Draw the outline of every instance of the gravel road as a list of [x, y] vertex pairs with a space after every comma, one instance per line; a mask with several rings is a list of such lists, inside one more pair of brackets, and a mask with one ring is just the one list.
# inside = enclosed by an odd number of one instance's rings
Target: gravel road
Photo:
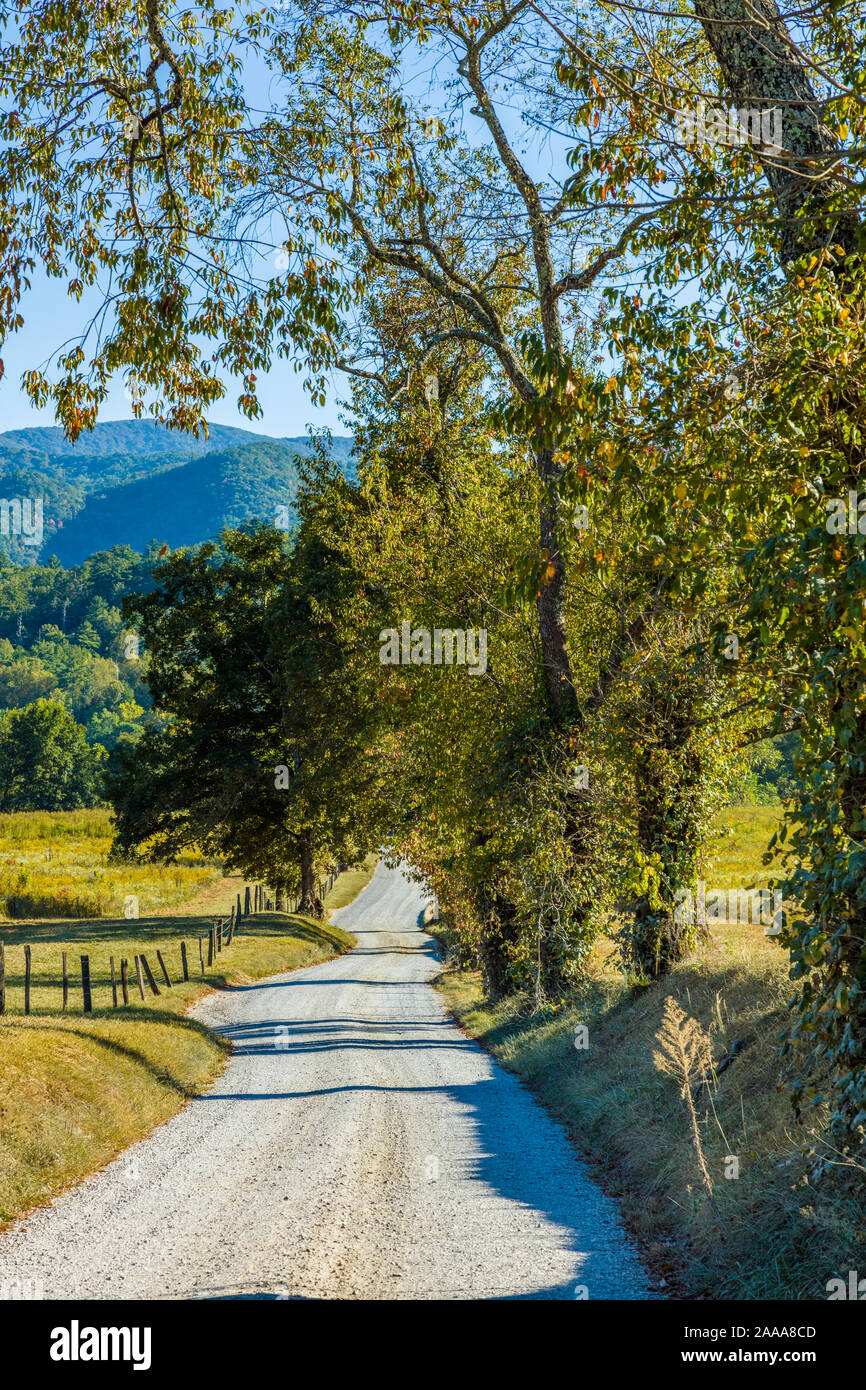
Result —
[[424, 905], [419, 887], [381, 864], [360, 897], [335, 918], [358, 937], [358, 948], [337, 960], [208, 997], [194, 1015], [231, 1038], [235, 1050], [227, 1068], [212, 1089], [92, 1178], [10, 1228], [0, 1239], [0, 1279], [42, 1279], [47, 1298], [199, 1299], [204, 1298], [499, 1299], [648, 1298], [648, 1283], [612, 1203], [591, 1180], [559, 1127], [521, 1086], [454, 1025], [429, 981], [438, 971], [436, 945], [420, 927]]

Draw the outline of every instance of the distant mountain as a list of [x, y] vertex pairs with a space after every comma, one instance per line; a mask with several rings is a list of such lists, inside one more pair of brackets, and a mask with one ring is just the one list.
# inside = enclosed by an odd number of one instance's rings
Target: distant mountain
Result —
[[74, 443], [69, 442], [60, 427], [32, 427], [0, 433], [0, 469], [8, 456], [20, 465], [29, 454], [31, 466], [40, 467], [37, 457], [60, 461], [71, 471], [92, 471], [95, 461], [114, 455], [125, 455], [130, 457], [167, 455], [176, 460], [207, 451], [269, 438], [238, 427], [210, 425], [208, 439], [177, 433], [151, 420], [127, 420], [99, 423], [91, 432], [83, 432]]
[[[194, 544], [216, 534], [223, 525], [237, 525], [255, 517], [274, 521], [277, 506], [292, 507], [298, 481], [296, 457], [311, 452], [308, 436], [278, 439], [235, 427], [211, 425], [207, 440], [173, 432], [150, 421], [119, 421], [100, 424], [72, 445], [57, 427], [39, 427], [0, 433], [0, 493], [4, 499], [44, 497], [44, 540], [41, 547], [26, 544], [13, 536], [0, 535], [0, 545], [17, 563], [31, 563], [56, 553], [65, 566], [79, 563], [95, 552], [123, 543], [141, 551], [154, 539], [171, 545]], [[351, 438], [338, 436], [332, 439], [332, 456], [349, 477], [355, 477]]]
[[89, 494], [82, 509], [54, 535], [50, 548], [64, 566], [79, 564], [92, 553], [123, 543], [142, 553], [151, 541], [167, 542], [173, 548], [193, 544], [217, 535], [222, 526], [236, 526], [255, 517], [274, 522], [279, 505], [288, 508], [291, 516], [298, 483], [298, 471], [294, 453], [281, 444], [262, 443], [205, 455], [150, 477]]

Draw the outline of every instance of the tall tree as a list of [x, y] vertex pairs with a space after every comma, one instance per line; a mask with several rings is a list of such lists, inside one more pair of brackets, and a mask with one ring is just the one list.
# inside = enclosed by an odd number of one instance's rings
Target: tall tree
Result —
[[[22, 299], [37, 257], [97, 314], [79, 340], [58, 355], [53, 374], [37, 368], [25, 374], [24, 385], [37, 405], [51, 400], [70, 436], [93, 424], [114, 372], [128, 375], [137, 414], [144, 394], [152, 392], [157, 416], [180, 428], [196, 428], [225, 388], [217, 370], [232, 372], [241, 380], [240, 408], [257, 415], [256, 375], [279, 355], [305, 363], [313, 395], [320, 395], [326, 369], [371, 370], [352, 335], [352, 311], [371, 267], [389, 266], [428, 289], [438, 308], [412, 372], [446, 339], [473, 343], [529, 406], [548, 392], [550, 363], [566, 352], [582, 371], [585, 333], [575, 304], [618, 251], [616, 239], [575, 270], [586, 238], [595, 246], [604, 209], [575, 195], [584, 175], [539, 176], [551, 113], [524, 80], [527, 64], [546, 59], [531, 6], [492, 3], [430, 7], [427, 32], [450, 71], [435, 79], [427, 102], [413, 100], [401, 73], [407, 33], [396, 5], [334, 22], [320, 5], [304, 5], [291, 14], [256, 6], [244, 17], [207, 0], [189, 10], [158, 0], [119, 0], [91, 11], [38, 4], [0, 8], [8, 41], [0, 52], [0, 92], [8, 104], [0, 161], [3, 309], [0, 333], [20, 327]], [[573, 708], [574, 693], [564, 628], [565, 577], [560, 532], [556, 440], [536, 430], [533, 449], [539, 478], [537, 607], [542, 658], [549, 699], [557, 718]], [[256, 118], [243, 97], [242, 55], [254, 51], [273, 73], [275, 101]], [[480, 124], [470, 139], [459, 131], [467, 100]], [[521, 131], [505, 112], [516, 97], [528, 123]], [[210, 338], [218, 368], [201, 349]]]
[[322, 915], [315, 875], [341, 860], [353, 862], [374, 847], [377, 775], [357, 687], [351, 682], [342, 630], [336, 626], [337, 596], [346, 576], [311, 536], [290, 559], [280, 533], [263, 528], [252, 535], [229, 531], [223, 536], [224, 558], [216, 563], [213, 545], [175, 555], [157, 571], [157, 589], [126, 601], [127, 615], [136, 619], [149, 654], [148, 682], [163, 728], [148, 730], [135, 748], [119, 748], [109, 789], [117, 814], [117, 848], [122, 854], [140, 846], [153, 857], [173, 856], [194, 842], [226, 858], [227, 863], [267, 882], [280, 902], [289, 891], [299, 891], [302, 911]]
[[23, 708], [0, 712], [0, 811], [39, 810], [71, 810], [94, 806], [102, 800], [104, 750], [88, 748], [84, 730], [63, 705], [46, 699], [39, 699]]

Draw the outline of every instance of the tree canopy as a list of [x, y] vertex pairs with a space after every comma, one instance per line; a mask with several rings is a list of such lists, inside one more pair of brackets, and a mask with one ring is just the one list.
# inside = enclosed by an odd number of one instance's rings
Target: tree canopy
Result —
[[[295, 545], [268, 527], [172, 555], [125, 612], [140, 625], [157, 723], [118, 754], [119, 848], [170, 854], [194, 837], [280, 888], [297, 884], [314, 911], [313, 868], [385, 843], [436, 888], [461, 951], [482, 968], [490, 994], [529, 990], [535, 1009], [551, 1009], [583, 977], [602, 926], [613, 927], [623, 969], [645, 986], [702, 942], [675, 907], [700, 870], [710, 811], [744, 781], [770, 738], [794, 757], [784, 827], [766, 856], [782, 855], [790, 910], [782, 936], [798, 991], [784, 1049], [797, 1060], [796, 1107], [829, 1100], [836, 1153], [861, 1153], [866, 1127], [866, 848], [866, 571], [864, 545], [864, 14], [847, 0], [782, 12], [773, 0], [699, 0], [677, 5], [397, 2], [178, 7], [165, 0], [113, 0], [87, 7], [40, 3], [1, 7], [0, 332], [20, 327], [36, 262], [82, 306], [81, 335], [25, 374], [24, 389], [74, 438], [93, 426], [115, 373], [172, 428], [197, 432], [233, 377], [246, 416], [258, 416], [257, 380], [275, 361], [290, 360], [319, 402], [332, 373], [342, 373], [359, 472], [346, 480], [320, 456], [300, 487]], [[485, 634], [483, 664], [429, 659], [441, 631]], [[16, 702], [34, 701], [55, 688], [47, 651], [8, 679]], [[78, 646], [95, 657], [107, 615], [96, 607], [80, 623]], [[402, 633], [397, 663], [382, 653]]]

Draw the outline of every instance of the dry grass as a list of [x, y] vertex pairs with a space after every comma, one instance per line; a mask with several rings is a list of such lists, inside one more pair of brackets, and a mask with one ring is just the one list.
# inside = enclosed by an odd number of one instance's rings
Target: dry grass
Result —
[[370, 854], [358, 868], [348, 870], [338, 877], [324, 902], [325, 909], [328, 915], [352, 902], [369, 882], [373, 875], [379, 858], [374, 854]]
[[[661, 983], [634, 990], [600, 958], [593, 980], [557, 1015], [541, 1022], [529, 1016], [526, 1002], [513, 999], [489, 1008], [482, 1000], [478, 975], [446, 970], [438, 983], [461, 1025], [535, 1089], [548, 1107], [567, 1122], [580, 1149], [597, 1165], [597, 1176], [620, 1200], [625, 1219], [636, 1234], [661, 1287], [675, 1297], [825, 1299], [828, 1279], [866, 1268], [866, 1228], [862, 1190], [845, 1178], [804, 1186], [804, 1149], [811, 1142], [825, 1143], [820, 1130], [810, 1133], [795, 1125], [784, 1085], [788, 1073], [779, 1059], [777, 1038], [785, 1023], [792, 990], [784, 952], [755, 925], [715, 927], [711, 941]], [[658, 1070], [653, 1058], [667, 1000], [672, 999], [710, 1035], [717, 1063], [736, 1038], [743, 1047], [712, 1089], [704, 1085], [696, 1097], [700, 1137], [713, 1183], [714, 1198], [707, 1197], [696, 1158], [687, 1107], [676, 1082]], [[724, 843], [728, 862], [712, 873], [715, 882], [742, 886], [761, 879], [767, 813], [777, 817], [772, 808], [746, 808], [726, 812], [736, 833]], [[579, 1023], [589, 1027], [589, 1050], [574, 1049], [574, 1028]], [[739, 1178], [728, 1178], [731, 1156], [739, 1159]]]
[[750, 888], [770, 887], [782, 874], [782, 868], [778, 859], [768, 866], [761, 865], [761, 857], [769, 841], [782, 822], [782, 809], [777, 806], [745, 806], [727, 808], [716, 815], [711, 832], [710, 848], [702, 874], [708, 885], [730, 888]]
[[17, 920], [52, 917], [83, 918], [122, 916], [126, 899], [136, 897], [140, 914], [157, 915], [171, 910], [223, 876], [220, 866], [192, 852], [173, 865], [135, 865], [109, 864], [107, 858], [113, 838], [112, 814], [108, 808], [73, 812], [26, 812], [0, 815], [0, 917]]
[[[240, 877], [208, 883], [182, 914], [82, 921], [62, 919], [1, 924], [0, 935], [6, 953], [7, 1013], [0, 1021], [0, 1223], [6, 1222], [95, 1170], [171, 1116], [218, 1075], [231, 1049], [211, 1032], [184, 1015], [191, 1002], [212, 989], [245, 983], [331, 958], [354, 945], [354, 937], [336, 927], [295, 915], [262, 913], [244, 921], [242, 932], [201, 976], [197, 942], [215, 915], [226, 913], [244, 887]], [[112, 1008], [109, 956], [130, 960], [130, 1006]], [[162, 992], [141, 1001], [132, 968], [133, 956], [145, 950]], [[81, 953], [90, 956], [94, 1012], [84, 1016], [78, 968]], [[32, 948], [32, 1016], [23, 1017], [23, 944]], [[69, 1013], [62, 1015], [61, 951], [69, 952], [71, 984]], [[192, 980], [181, 982], [180, 940], [187, 941]], [[156, 950], [161, 950], [174, 984], [169, 990], [159, 978]], [[338, 879], [331, 896], [342, 900], [347, 890]]]

